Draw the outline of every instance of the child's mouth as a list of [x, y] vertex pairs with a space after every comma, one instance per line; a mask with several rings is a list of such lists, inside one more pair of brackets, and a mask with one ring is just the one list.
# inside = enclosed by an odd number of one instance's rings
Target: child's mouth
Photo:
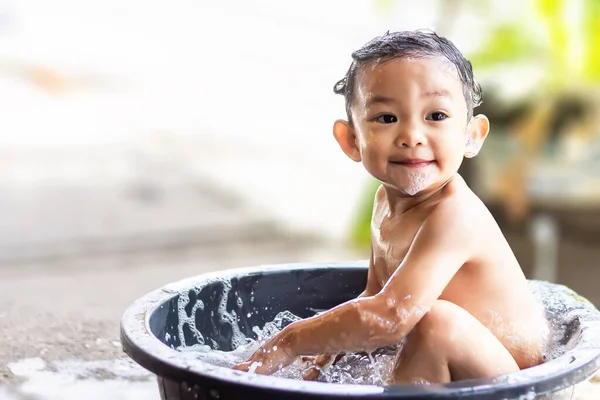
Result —
[[421, 168], [429, 165], [433, 163], [435, 161], [431, 160], [413, 159], [407, 159], [409, 160], [393, 161], [389, 161], [393, 164], [400, 165], [410, 168]]

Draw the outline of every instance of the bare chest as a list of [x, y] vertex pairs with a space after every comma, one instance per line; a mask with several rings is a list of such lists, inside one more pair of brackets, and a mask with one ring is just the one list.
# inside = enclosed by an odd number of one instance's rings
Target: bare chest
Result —
[[382, 218], [381, 221], [373, 221], [372, 232], [372, 239], [374, 263], [375, 269], [381, 284], [384, 285], [390, 277], [402, 263], [408, 252], [415, 238], [417, 232], [422, 223], [418, 216], [410, 218], [402, 217], [388, 218]]

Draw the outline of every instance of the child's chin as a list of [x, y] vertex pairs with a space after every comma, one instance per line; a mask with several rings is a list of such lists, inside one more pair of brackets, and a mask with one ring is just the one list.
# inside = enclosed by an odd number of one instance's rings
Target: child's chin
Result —
[[391, 184], [387, 184], [386, 186], [401, 195], [406, 196], [413, 197], [418, 195], [426, 189], [426, 187], [418, 187], [407, 185], [397, 184], [393, 183]]
[[404, 194], [408, 196], [413, 197], [419, 195], [425, 189], [417, 189], [407, 188], [404, 190]]

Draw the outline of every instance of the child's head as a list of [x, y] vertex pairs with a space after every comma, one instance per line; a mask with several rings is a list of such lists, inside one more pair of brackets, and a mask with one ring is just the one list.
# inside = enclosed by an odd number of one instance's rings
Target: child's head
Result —
[[392, 32], [374, 39], [352, 54], [353, 61], [345, 77], [338, 81], [334, 87], [334, 93], [345, 96], [346, 109], [348, 120], [352, 121], [352, 107], [355, 91], [357, 74], [366, 67], [402, 57], [421, 58], [444, 57], [455, 66], [462, 85], [469, 118], [473, 115], [473, 109], [481, 104], [482, 92], [474, 78], [471, 64], [450, 41], [433, 33], [414, 31]]
[[353, 61], [345, 77], [335, 85], [334, 92], [344, 95], [348, 121], [336, 121], [333, 133], [346, 154], [355, 161], [362, 161], [367, 171], [388, 186], [410, 196], [449, 180], [457, 171], [464, 156], [476, 155], [487, 134], [489, 125], [486, 116], [473, 117], [473, 109], [481, 103], [481, 90], [473, 76], [471, 65], [451, 42], [432, 33], [409, 31], [390, 33], [374, 39], [352, 54]]

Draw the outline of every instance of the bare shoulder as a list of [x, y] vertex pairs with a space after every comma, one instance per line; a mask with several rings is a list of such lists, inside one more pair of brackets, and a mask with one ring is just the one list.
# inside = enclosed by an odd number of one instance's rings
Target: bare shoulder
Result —
[[462, 178], [458, 177], [448, 184], [443, 193], [439, 201], [426, 220], [429, 227], [434, 230], [440, 229], [441, 234], [451, 236], [457, 240], [464, 239], [471, 241], [477, 239], [479, 233], [483, 233], [487, 226], [494, 223], [493, 219], [487, 208], [483, 203], [467, 185]]

